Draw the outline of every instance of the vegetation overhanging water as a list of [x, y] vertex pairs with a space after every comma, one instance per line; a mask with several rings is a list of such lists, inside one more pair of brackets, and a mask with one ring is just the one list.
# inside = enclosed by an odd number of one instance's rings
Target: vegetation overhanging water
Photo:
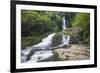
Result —
[[[32, 62], [49, 61], [56, 61], [56, 60], [53, 53], [51, 49], [55, 48], [53, 47], [58, 47], [64, 45], [64, 44], [69, 45], [70, 41], [70, 36], [74, 36], [78, 38], [78, 40], [79, 40], [83, 43], [89, 44], [89, 33], [88, 35], [89, 31], [88, 32], [89, 28], [89, 14], [87, 13], [78, 13], [64, 12], [66, 13], [60, 12], [48, 12], [38, 11], [34, 11], [22, 10], [22, 14], [21, 12], [22, 18], [22, 48], [26, 48], [24, 49], [22, 49], [21, 56], [22, 54], [21, 59], [21, 61], [24, 62]], [[69, 28], [73, 28], [71, 27], [79, 27], [83, 28], [80, 30], [82, 30], [81, 34], [79, 34], [73, 35], [73, 34]], [[56, 33], [57, 34], [58, 34], [59, 32], [58, 39]], [[57, 39], [55, 39], [55, 35], [56, 37]], [[68, 31], [65, 30], [69, 29], [68, 30]], [[26, 36], [29, 35], [31, 36]], [[59, 40], [60, 38], [60, 42]], [[51, 33], [48, 33], [49, 32]], [[42, 35], [44, 36], [41, 36]], [[62, 36], [59, 36], [60, 35]]]

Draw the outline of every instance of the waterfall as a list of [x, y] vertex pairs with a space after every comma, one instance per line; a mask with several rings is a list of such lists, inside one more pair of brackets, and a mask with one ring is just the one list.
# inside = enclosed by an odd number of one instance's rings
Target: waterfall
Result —
[[66, 28], [66, 21], [64, 16], [63, 15], [62, 22], [62, 27], [64, 31]]
[[[69, 44], [70, 36], [68, 35], [64, 35], [63, 33], [62, 40], [62, 44], [64, 44], [68, 45]], [[64, 16], [63, 15], [62, 22], [62, 26], [63, 30], [66, 30], [67, 29], [66, 24], [66, 20]], [[68, 25], [68, 24], [67, 23], [67, 25]]]
[[[43, 39], [42, 40], [40, 43], [33, 45], [30, 47], [26, 47], [26, 49], [22, 50], [21, 51], [21, 61], [22, 63], [26, 62], [30, 63], [44, 61], [51, 61], [55, 60], [54, 55], [55, 54], [53, 54], [51, 49], [53, 48], [52, 45], [52, 39], [55, 34], [56, 33], [51, 33], [53, 34], [49, 34], [48, 36]], [[70, 37], [71, 36], [62, 34], [62, 44], [60, 45], [66, 45], [64, 44], [68, 45], [69, 43]], [[64, 16], [62, 19], [62, 26], [63, 30], [66, 30], [67, 29], [66, 25], [66, 21]], [[28, 58], [28, 62], [27, 60]]]
[[[31, 50], [41, 49], [41, 51], [35, 51], [35, 52], [30, 58], [28, 62], [36, 62], [41, 61], [47, 59], [52, 56], [53, 56], [53, 54], [51, 50], [43, 50], [45, 49], [52, 48], [51, 44], [52, 46], [52, 39], [55, 34], [56, 33], [51, 33], [53, 34], [49, 34], [46, 38], [42, 39], [43, 40], [39, 43], [30, 47], [25, 50], [22, 50], [22, 59], [21, 57], [22, 61], [22, 62], [26, 62], [28, 56], [30, 52], [34, 52]], [[31, 48], [31, 49], [30, 50], [30, 48]]]
[[[42, 49], [46, 49], [52, 45], [52, 39], [55, 34], [56, 33], [51, 33], [53, 34], [50, 34], [39, 43], [35, 45], [31, 46], [33, 47], [38, 47]], [[36, 49], [37, 48], [35, 48], [35, 49]]]

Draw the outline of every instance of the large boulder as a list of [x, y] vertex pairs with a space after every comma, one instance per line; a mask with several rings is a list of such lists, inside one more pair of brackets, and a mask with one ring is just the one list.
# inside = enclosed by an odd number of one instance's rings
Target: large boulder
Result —
[[58, 33], [57, 33], [53, 36], [52, 43], [53, 48], [54, 47], [58, 46], [62, 44], [62, 34]]

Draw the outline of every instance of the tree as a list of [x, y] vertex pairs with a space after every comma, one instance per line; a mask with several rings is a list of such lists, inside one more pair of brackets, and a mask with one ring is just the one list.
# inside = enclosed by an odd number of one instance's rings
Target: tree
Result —
[[88, 13], [77, 13], [74, 18], [72, 22], [71, 20], [71, 23], [72, 27], [81, 27], [82, 29], [82, 33], [78, 36], [80, 36], [82, 41], [84, 42], [82, 43], [89, 44], [90, 38], [89, 39], [90, 35], [90, 14]]

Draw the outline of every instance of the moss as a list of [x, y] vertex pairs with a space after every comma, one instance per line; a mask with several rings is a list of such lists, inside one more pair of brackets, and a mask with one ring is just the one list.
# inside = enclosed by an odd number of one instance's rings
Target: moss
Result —
[[58, 53], [54, 50], [52, 51], [57, 61], [61, 61], [61, 59], [59, 57]]
[[54, 50], [53, 49], [53, 53], [57, 61], [64, 61], [68, 59], [68, 58], [65, 59], [61, 58], [59, 54]]
[[60, 33], [56, 33], [53, 38], [52, 42], [52, 46], [57, 46], [61, 44], [62, 42], [62, 35]]

